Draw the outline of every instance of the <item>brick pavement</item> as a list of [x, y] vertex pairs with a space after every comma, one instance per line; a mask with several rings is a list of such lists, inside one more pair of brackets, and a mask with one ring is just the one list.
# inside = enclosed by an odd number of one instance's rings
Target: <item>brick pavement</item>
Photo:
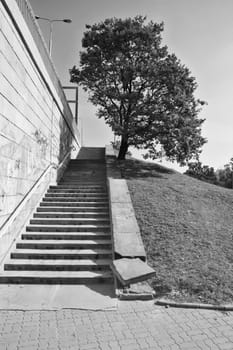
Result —
[[56, 311], [0, 311], [0, 350], [64, 350], [68, 349], [93, 350], [141, 350], [145, 349], [162, 350], [198, 350], [222, 350], [233, 349], [233, 313], [225, 313], [214, 311], [167, 308], [155, 306], [150, 302], [133, 302], [121, 301], [117, 311], [92, 311], [71, 309]]

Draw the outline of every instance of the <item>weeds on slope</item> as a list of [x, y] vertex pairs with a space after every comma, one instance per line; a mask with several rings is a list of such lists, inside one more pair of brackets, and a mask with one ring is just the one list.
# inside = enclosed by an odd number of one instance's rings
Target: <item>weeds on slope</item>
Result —
[[148, 262], [156, 271], [156, 276], [150, 281], [158, 296], [162, 296], [179, 301], [218, 303], [233, 303], [233, 191], [203, 182], [192, 178], [156, 164], [132, 159], [117, 162], [123, 176], [127, 181], [133, 204], [147, 254]]

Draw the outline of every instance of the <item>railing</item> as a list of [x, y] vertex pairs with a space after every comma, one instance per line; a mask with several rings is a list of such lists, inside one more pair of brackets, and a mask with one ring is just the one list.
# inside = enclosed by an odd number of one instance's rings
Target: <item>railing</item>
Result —
[[69, 100], [69, 98], [67, 102], [70, 103], [75, 104], [75, 113], [74, 115], [76, 124], [78, 125], [79, 124], [78, 121], [78, 87], [68, 86], [63, 86], [63, 90], [75, 90], [75, 98], [73, 100]]

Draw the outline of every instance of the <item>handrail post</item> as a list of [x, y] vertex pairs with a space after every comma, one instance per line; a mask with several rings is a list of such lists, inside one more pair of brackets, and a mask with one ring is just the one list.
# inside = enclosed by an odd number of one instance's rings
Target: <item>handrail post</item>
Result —
[[78, 87], [76, 87], [76, 96], [75, 101], [76, 99], [75, 108], [75, 119], [77, 126], [78, 124]]
[[75, 99], [69, 100], [66, 101], [69, 103], [71, 103], [75, 104], [75, 109], [74, 118], [77, 126], [79, 124], [78, 119], [78, 87], [76, 86], [77, 87], [71, 86], [63, 86], [63, 90], [75, 90]]

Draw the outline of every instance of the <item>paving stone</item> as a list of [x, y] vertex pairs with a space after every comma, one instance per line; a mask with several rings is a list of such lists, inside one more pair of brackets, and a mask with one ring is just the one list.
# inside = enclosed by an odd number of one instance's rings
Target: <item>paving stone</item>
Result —
[[0, 344], [0, 350], [7, 350], [7, 345], [5, 344]]
[[[233, 349], [233, 317], [213, 311], [203, 312], [199, 310], [183, 310], [160, 308], [146, 302], [137, 303], [133, 302], [119, 302], [119, 307], [117, 311], [100, 311], [93, 312], [89, 311], [71, 310], [44, 313], [40, 318], [40, 313], [31, 311], [16, 313], [12, 311], [0, 311], [0, 333], [0, 350], [18, 350], [17, 346], [22, 349], [53, 350], [77, 349], [102, 350], [142, 349], [165, 350], [180, 350], [184, 349], [193, 350], [224, 350]], [[33, 323], [33, 327], [30, 327], [30, 319]]]

